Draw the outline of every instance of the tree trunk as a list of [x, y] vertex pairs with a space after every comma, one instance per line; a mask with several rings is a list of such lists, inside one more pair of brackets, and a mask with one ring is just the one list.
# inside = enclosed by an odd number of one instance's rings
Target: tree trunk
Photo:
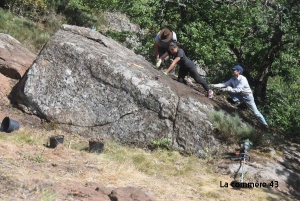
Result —
[[279, 25], [276, 25], [275, 28], [274, 34], [270, 41], [271, 43], [268, 53], [265, 56], [262, 62], [262, 64], [258, 75], [255, 79], [254, 84], [255, 85], [254, 96], [257, 100], [258, 105], [264, 105], [265, 100], [266, 96], [267, 85], [268, 77], [272, 75], [271, 68], [275, 58], [277, 58], [281, 48], [283, 44], [282, 41], [282, 37], [285, 33], [280, 29]]
[[267, 75], [265, 76], [263, 76], [262, 79], [256, 79], [254, 85], [255, 83], [254, 87], [255, 85], [254, 91], [254, 95], [256, 104], [259, 105], [263, 106], [265, 104], [266, 92], [267, 88], [267, 84], [269, 76]]

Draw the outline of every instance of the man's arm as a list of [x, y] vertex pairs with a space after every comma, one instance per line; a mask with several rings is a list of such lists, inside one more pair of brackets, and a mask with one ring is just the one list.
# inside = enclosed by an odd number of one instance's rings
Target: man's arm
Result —
[[213, 84], [211, 85], [215, 88], [221, 88], [226, 87], [225, 84], [226, 83], [221, 83], [217, 84]]
[[229, 80], [224, 83], [214, 84], [212, 84], [212, 87], [219, 88], [221, 88], [231, 86], [232, 80], [232, 79]]
[[159, 49], [159, 44], [160, 43], [156, 42], [154, 44], [154, 52], [156, 60], [157, 62], [159, 59], [159, 52], [158, 47]]
[[154, 52], [156, 60], [157, 62], [159, 59], [159, 47], [160, 37], [159, 39], [160, 30], [156, 35], [154, 41], [155, 41], [154, 44]]

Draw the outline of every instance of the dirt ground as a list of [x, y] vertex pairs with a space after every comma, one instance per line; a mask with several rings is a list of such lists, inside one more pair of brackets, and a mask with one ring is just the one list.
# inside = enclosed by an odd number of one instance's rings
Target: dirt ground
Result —
[[[99, 178], [104, 170], [98, 166], [100, 162], [97, 158], [97, 154], [91, 154], [87, 151], [81, 152], [71, 147], [80, 144], [88, 145], [88, 140], [78, 135], [59, 130], [54, 129], [52, 123], [47, 123], [36, 116], [26, 114], [17, 109], [10, 106], [0, 106], [0, 117], [1, 121], [6, 117], [16, 121], [20, 124], [20, 129], [10, 133], [0, 132], [0, 139], [0, 175], [0, 200], [67, 200], [110, 201], [108, 195], [112, 190], [118, 188], [117, 184], [113, 186], [107, 186], [94, 182], [88, 182], [94, 177], [99, 181], [107, 181]], [[64, 135], [64, 145], [59, 145], [53, 149], [49, 148], [49, 137], [58, 134]], [[7, 142], [6, 138], [13, 139]], [[114, 176], [110, 175], [112, 181]], [[143, 189], [146, 193], [148, 189]], [[124, 184], [119, 185], [124, 187]]]

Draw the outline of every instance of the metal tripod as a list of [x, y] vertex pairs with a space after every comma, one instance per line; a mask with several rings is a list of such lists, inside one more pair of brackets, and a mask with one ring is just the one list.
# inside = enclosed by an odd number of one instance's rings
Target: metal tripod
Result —
[[244, 166], [246, 163], [247, 165], [250, 160], [250, 156], [246, 150], [242, 153], [239, 153], [240, 156], [238, 157], [231, 158], [231, 160], [236, 161], [240, 161], [240, 165], [234, 176], [234, 180], [235, 180], [241, 168], [242, 168], [242, 173], [241, 178], [239, 182], [242, 183], [244, 182], [244, 174], [245, 174], [244, 170]]

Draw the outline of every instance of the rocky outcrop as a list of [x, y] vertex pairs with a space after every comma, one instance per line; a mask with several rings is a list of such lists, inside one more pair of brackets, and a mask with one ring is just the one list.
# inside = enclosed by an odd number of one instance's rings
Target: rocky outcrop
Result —
[[13, 87], [17, 82], [17, 81], [7, 77], [1, 74], [0, 75], [0, 105], [9, 105], [10, 103], [9, 98], [8, 100], [8, 96]]
[[[204, 156], [209, 152], [217, 151], [219, 143], [213, 136], [213, 128], [206, 115], [207, 111], [214, 109], [207, 98], [199, 100], [199, 95], [193, 96], [185, 91], [190, 89], [162, 74], [144, 59], [118, 43], [90, 29], [75, 26], [63, 25], [46, 44], [33, 64], [14, 90], [12, 98], [20, 106], [26, 106], [28, 110], [44, 118], [64, 125], [73, 132], [79, 133], [88, 137], [94, 137], [98, 136], [115, 139], [128, 143], [134, 143], [142, 146], [148, 144], [154, 139], [171, 138], [173, 146], [183, 150], [188, 150], [200, 156]], [[160, 75], [159, 80], [155, 79], [156, 75]]]
[[[102, 33], [107, 33], [105, 32], [110, 31], [123, 32], [128, 33], [126, 38], [125, 41], [123, 41], [122, 45], [130, 49], [134, 50], [142, 45], [141, 40], [140, 41], [141, 36], [146, 34], [146, 31], [142, 29], [138, 26], [135, 24], [131, 23], [129, 18], [124, 14], [116, 12], [114, 13], [109, 12], [105, 12], [104, 14], [103, 12], [103, 18], [105, 22], [100, 25], [99, 30]], [[144, 51], [143, 54], [148, 54]], [[156, 32], [153, 36], [154, 38], [155, 36]], [[142, 54], [142, 52], [139, 52], [139, 54]]]
[[138, 26], [130, 22], [130, 20], [125, 14], [119, 13], [115, 13], [107, 12], [103, 14], [103, 16], [106, 22], [101, 26], [100, 27], [101, 31], [105, 32], [111, 30], [120, 32], [123, 31], [138, 33], [142, 31]]
[[9, 105], [10, 103], [8, 96], [11, 91], [13, 87], [17, 82], [24, 74], [28, 68], [29, 68], [36, 56], [27, 49], [18, 41], [12, 37], [6, 34], [0, 33], [0, 105]]
[[19, 79], [24, 75], [26, 71], [30, 66], [36, 57], [36, 55], [32, 53], [26, 48], [18, 41], [12, 37], [6, 34], [0, 33], [0, 73], [1, 73], [7, 77], [14, 79]]

